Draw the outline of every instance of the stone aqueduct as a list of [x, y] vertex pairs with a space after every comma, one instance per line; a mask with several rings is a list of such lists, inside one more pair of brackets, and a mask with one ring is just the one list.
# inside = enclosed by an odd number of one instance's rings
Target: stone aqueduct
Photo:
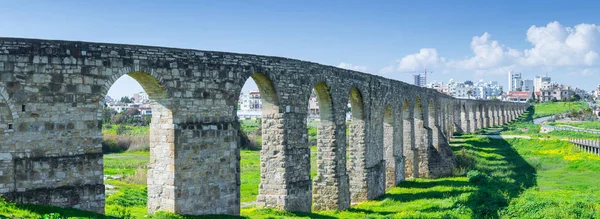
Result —
[[[447, 142], [453, 132], [472, 132], [477, 129], [505, 123], [514, 119], [525, 110], [527, 104], [455, 99], [435, 91], [372, 75], [309, 62], [277, 57], [194, 50], [111, 44], [27, 39], [0, 38], [0, 192], [6, 198], [18, 202], [71, 207], [98, 212], [104, 212], [105, 190], [103, 182], [103, 166], [101, 122], [102, 102], [109, 88], [120, 77], [127, 74], [139, 82], [152, 99], [153, 115], [150, 130], [150, 160], [148, 174], [148, 212], [162, 210], [185, 214], [239, 214], [240, 202], [240, 127], [236, 113], [239, 94], [246, 80], [252, 76], [263, 95], [263, 145], [260, 153], [261, 175], [257, 205], [293, 211], [310, 211], [314, 209], [346, 209], [353, 203], [378, 197], [406, 178], [447, 176], [451, 174], [455, 159]], [[312, 88], [317, 93], [322, 123], [318, 128], [317, 177], [310, 179], [310, 153], [307, 136], [307, 107]], [[351, 102], [352, 120], [347, 125], [345, 119], [347, 104]], [[349, 154], [348, 166], [346, 160], [347, 150]]]

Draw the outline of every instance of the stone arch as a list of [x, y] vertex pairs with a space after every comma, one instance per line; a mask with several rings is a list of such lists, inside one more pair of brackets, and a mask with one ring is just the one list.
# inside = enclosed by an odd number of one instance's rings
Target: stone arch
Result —
[[468, 112], [467, 107], [465, 103], [461, 103], [460, 106], [460, 113], [461, 127], [465, 133], [471, 133], [470, 124], [470, 122], [468, 116]]
[[355, 203], [366, 200], [368, 192], [366, 187], [364, 186], [366, 181], [366, 163], [364, 163], [366, 146], [366, 133], [365, 135], [366, 122], [364, 118], [364, 104], [361, 92], [356, 86], [349, 91], [349, 100], [351, 107], [351, 121], [349, 124], [349, 133], [347, 149], [349, 154], [346, 156], [350, 158], [347, 162], [347, 170], [349, 178], [351, 203]]
[[361, 92], [358, 88], [352, 88], [350, 92], [350, 99], [351, 107], [352, 119], [355, 120], [364, 120], [364, 105]]
[[[254, 67], [249, 70], [242, 72], [238, 88], [235, 93], [233, 104], [237, 104], [242, 87], [245, 82], [249, 80], [254, 81], [260, 93], [261, 107], [261, 114], [260, 121], [262, 141], [260, 151], [260, 181], [258, 187], [258, 194], [256, 198], [256, 205], [266, 207], [281, 208], [283, 203], [278, 203], [274, 200], [279, 200], [287, 194], [288, 189], [281, 186], [285, 183], [285, 176], [288, 170], [283, 167], [286, 162], [286, 158], [283, 154], [285, 149], [285, 128], [281, 125], [285, 123], [283, 113], [284, 109], [280, 105], [280, 101], [278, 91], [273, 76], [267, 72], [263, 71], [259, 68]], [[236, 175], [237, 186], [235, 186], [237, 198], [236, 208], [234, 212], [239, 212], [240, 201], [241, 163], [238, 158], [236, 162], [237, 170]], [[303, 167], [307, 168], [306, 174], [310, 172], [310, 162], [308, 156]], [[234, 152], [239, 158], [240, 150], [239, 146]], [[241, 132], [240, 125], [236, 126], [237, 132]], [[307, 154], [310, 154], [309, 147], [305, 148]], [[310, 175], [306, 175], [308, 181]]]
[[477, 117], [478, 111], [478, 107], [476, 102], [474, 101], [469, 103], [468, 110], [468, 115], [470, 127], [469, 126], [470, 133], [474, 133], [477, 131], [479, 122], [478, 115]]
[[390, 104], [385, 104], [384, 114], [383, 121], [383, 135], [384, 155], [384, 159], [386, 163], [386, 189], [396, 186], [396, 154], [395, 135], [397, 130], [394, 129], [395, 123], [395, 112]]
[[440, 151], [439, 144], [440, 133], [439, 132], [439, 125], [438, 116], [440, 113], [439, 108], [439, 104], [433, 99], [429, 99], [428, 104], [428, 108], [427, 112], [428, 120], [427, 125], [431, 130], [431, 136], [430, 134], [431, 141], [430, 141], [436, 150]]
[[[105, 83], [99, 94], [103, 97], [117, 80], [122, 76], [127, 75], [131, 77], [139, 83], [148, 95], [152, 112], [149, 137], [150, 149], [150, 162], [148, 166], [147, 183], [148, 191], [148, 211], [151, 213], [160, 210], [170, 210], [168, 209], [163, 209], [165, 200], [175, 206], [175, 200], [173, 187], [176, 187], [176, 182], [173, 180], [176, 170], [168, 168], [175, 164], [175, 158], [172, 156], [174, 143], [175, 127], [172, 113], [167, 91], [157, 77], [143, 71], [132, 71], [132, 68], [126, 67], [119, 70], [118, 74], [113, 74]], [[106, 75], [113, 70], [105, 69]], [[101, 112], [103, 106], [98, 110]], [[152, 73], [150, 69], [145, 69]]]
[[429, 132], [430, 130], [427, 126], [427, 120], [426, 116], [428, 116], [425, 110], [427, 106], [425, 105], [419, 96], [415, 97], [413, 114], [414, 126], [415, 150], [414, 152], [418, 162], [414, 162], [418, 170], [418, 177], [420, 177], [427, 173], [427, 166], [426, 162], [425, 157], [431, 142], [430, 139], [431, 136]]
[[325, 82], [317, 82], [313, 88], [316, 94], [319, 108], [320, 123], [317, 129], [317, 175], [313, 180], [312, 200], [314, 210], [343, 210], [349, 207], [350, 203], [349, 191], [347, 186], [348, 180], [345, 174], [346, 169], [345, 164], [345, 150], [339, 150], [339, 145], [336, 140], [339, 135], [340, 131], [336, 125], [336, 118], [334, 118], [332, 97], [329, 88]]
[[[103, 74], [110, 75], [101, 88], [99, 94], [106, 95], [108, 91], [117, 80], [125, 75], [127, 75], [131, 77], [139, 83], [148, 95], [150, 99], [154, 99], [156, 100], [161, 99], [168, 98], [169, 94], [167, 90], [161, 75], [157, 73], [157, 71], [150, 67], [144, 65], [134, 66], [136, 67], [126, 66], [118, 69], [108, 68], [102, 68]], [[99, 96], [100, 100], [103, 100], [104, 96]]]
[[415, 136], [414, 129], [415, 129], [413, 116], [413, 112], [414, 108], [412, 102], [408, 99], [404, 99], [402, 105], [403, 138], [403, 142], [404, 170], [406, 178], [417, 178], [419, 174], [418, 169], [418, 151], [415, 144]]
[[478, 102], [477, 107], [478, 105], [478, 109], [477, 111], [479, 115], [477, 117], [479, 122], [478, 124], [478, 128], [481, 129], [486, 128], [486, 120], [485, 116], [486, 112], [485, 113], [485, 108], [484, 104], [479, 101]]
[[[262, 117], [271, 117], [280, 112], [279, 105], [279, 99], [274, 85], [271, 80], [266, 74], [262, 73], [254, 73], [249, 76], [254, 80], [259, 90], [261, 98], [262, 106]], [[263, 119], [263, 124], [265, 122]]]

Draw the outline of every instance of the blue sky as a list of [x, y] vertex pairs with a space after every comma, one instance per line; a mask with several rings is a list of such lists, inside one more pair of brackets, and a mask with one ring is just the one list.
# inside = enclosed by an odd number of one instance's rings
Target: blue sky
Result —
[[[600, 24], [600, 18], [597, 14], [600, 2], [596, 1], [402, 1], [284, 1], [278, 0], [252, 1], [140, 1], [136, 0], [74, 1], [0, 1], [0, 36], [73, 40], [150, 45], [282, 56], [353, 69], [411, 82], [411, 74], [400, 73], [428, 68], [435, 72], [428, 79], [447, 82], [451, 78], [458, 80], [497, 80], [506, 87], [508, 69], [519, 71], [529, 78], [547, 73], [556, 81], [590, 90], [600, 83], [600, 29], [594, 24]], [[108, 94], [117, 97], [140, 91], [140, 87], [133, 86], [134, 80], [123, 77]]]

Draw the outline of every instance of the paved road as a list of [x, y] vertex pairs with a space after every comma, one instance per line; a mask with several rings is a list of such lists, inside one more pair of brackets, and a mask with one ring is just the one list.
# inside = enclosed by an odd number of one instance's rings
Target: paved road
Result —
[[534, 119], [534, 124], [542, 124], [542, 123], [547, 121], [553, 117], [554, 116], [548, 116], [546, 117], [542, 117]]

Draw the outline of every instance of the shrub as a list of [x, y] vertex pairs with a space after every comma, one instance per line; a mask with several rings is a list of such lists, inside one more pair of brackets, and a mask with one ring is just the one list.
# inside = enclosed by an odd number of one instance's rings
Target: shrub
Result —
[[102, 150], [104, 154], [122, 152], [128, 149], [126, 147], [124, 148], [120, 146], [117, 140], [116, 136], [112, 136], [108, 137], [105, 136], [105, 137], [101, 144], [102, 144]]
[[261, 148], [262, 144], [262, 136], [261, 136], [259, 131], [250, 131], [247, 133], [243, 131], [239, 131], [240, 144], [242, 149], [253, 150], [258, 150]]
[[471, 170], [467, 172], [467, 177], [469, 181], [470, 182], [476, 184], [484, 184], [488, 182], [488, 178], [489, 178], [486, 174], [477, 170]]
[[464, 148], [462, 148], [459, 153], [455, 153], [456, 160], [456, 164], [453, 170], [453, 175], [456, 176], [464, 176], [468, 171], [473, 169], [475, 165], [475, 160], [474, 156], [475, 156], [473, 152], [469, 152]]
[[116, 153], [126, 151], [149, 151], [149, 135], [124, 135], [104, 134], [102, 145], [103, 153]]
[[125, 176], [125, 181], [131, 184], [146, 185], [147, 183], [147, 171], [145, 168], [139, 167], [135, 170], [135, 172], [134, 174]]

